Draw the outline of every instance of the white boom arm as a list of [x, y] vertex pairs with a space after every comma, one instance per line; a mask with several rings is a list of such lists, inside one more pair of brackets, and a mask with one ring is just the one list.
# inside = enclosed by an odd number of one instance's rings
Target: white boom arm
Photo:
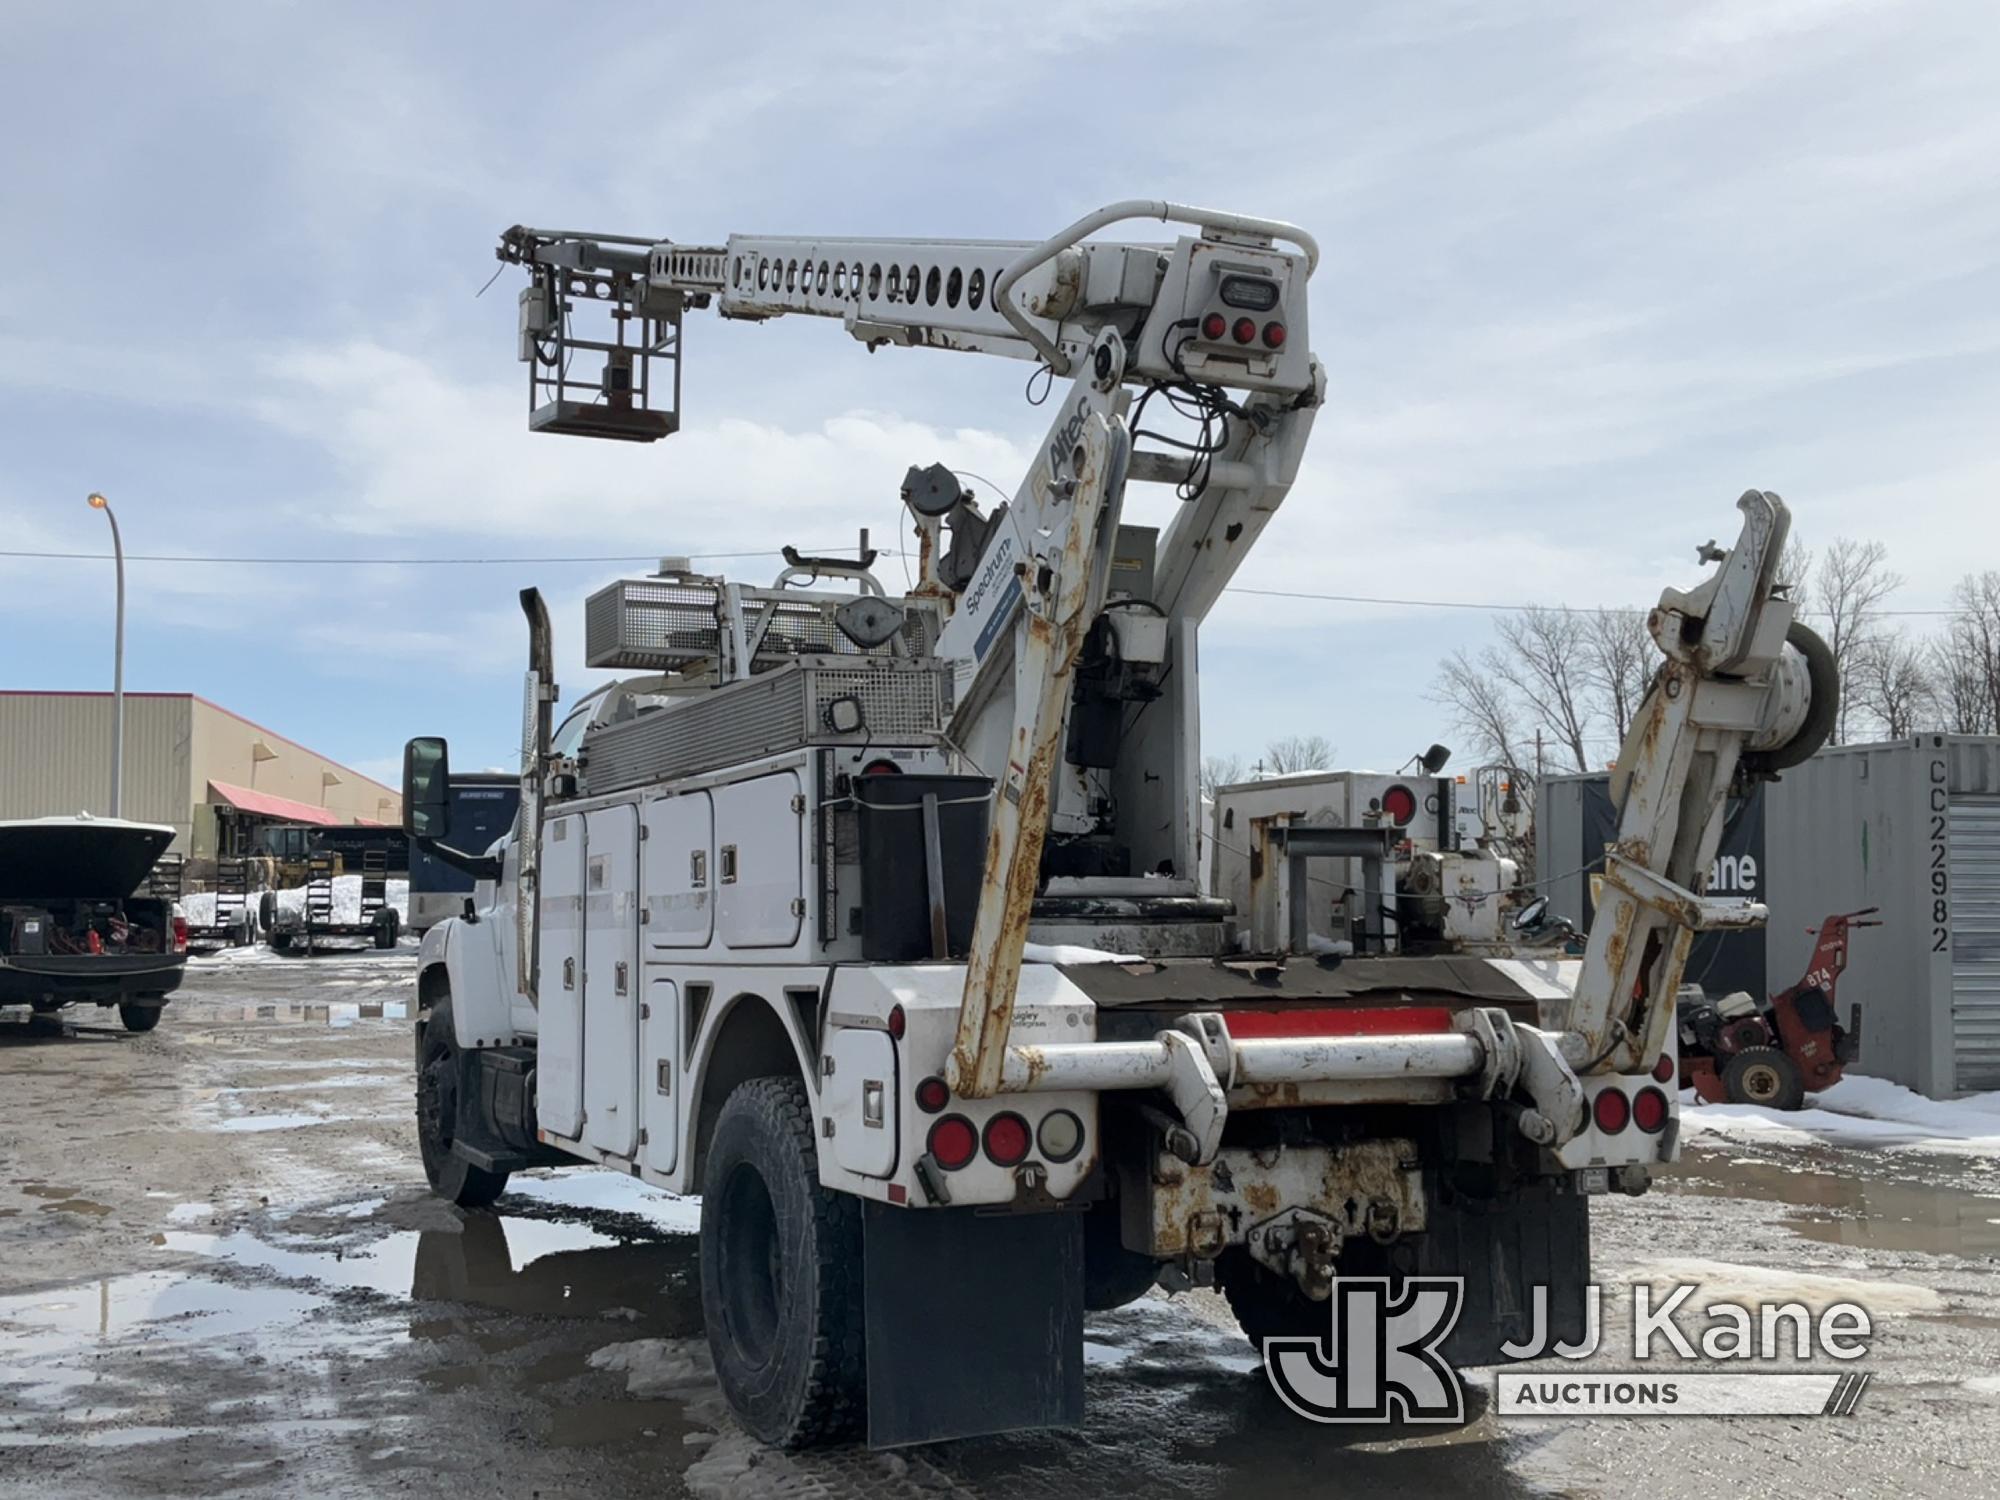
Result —
[[1793, 605], [1774, 594], [1775, 572], [1788, 533], [1789, 513], [1777, 495], [1752, 490], [1737, 501], [1744, 519], [1736, 546], [1725, 552], [1709, 542], [1703, 560], [1720, 564], [1716, 575], [1692, 591], [1667, 590], [1649, 617], [1649, 629], [1666, 658], [1621, 747], [1611, 790], [1619, 810], [1618, 839], [1605, 856], [1605, 876], [1562, 1048], [1566, 1059], [1580, 1071], [1603, 1064], [1617, 1071], [1642, 1071], [1673, 1048], [1674, 997], [1694, 935], [1699, 930], [1760, 925], [1767, 914], [1761, 905], [1710, 899], [1701, 893], [1722, 833], [1726, 798], [1741, 765], [1760, 774], [1798, 763], [1824, 743], [1837, 704], [1838, 684], [1826, 646], [1793, 619]]
[[[976, 1098], [999, 1090], [1019, 968], [1055, 798], [1063, 728], [1079, 653], [1103, 602], [1126, 479], [1180, 483], [1185, 498], [1158, 549], [1153, 603], [1174, 629], [1176, 710], [1152, 715], [1135, 736], [1135, 764], [1117, 798], [1143, 833], [1134, 865], [1195, 873], [1198, 827], [1193, 632], [1288, 491], [1325, 382], [1308, 349], [1305, 284], [1319, 258], [1316, 242], [1291, 224], [1154, 200], [1129, 200], [1094, 212], [1046, 240], [835, 239], [739, 235], [718, 246], [513, 227], [502, 236], [500, 258], [530, 266], [534, 279], [521, 296], [521, 357], [529, 366], [532, 428], [642, 441], [677, 430], [681, 321], [686, 308], [713, 305], [724, 317], [753, 320], [795, 314], [835, 318], [862, 343], [935, 347], [1039, 361], [1074, 383], [1057, 408], [1045, 449], [1022, 481], [979, 561], [978, 610], [970, 587], [945, 644], [963, 663], [953, 735], [995, 779], [997, 794], [952, 1068], [954, 1088]], [[1129, 387], [1201, 393], [1222, 429], [1197, 461], [1172, 453], [1134, 454]], [[1085, 240], [1088, 235], [1132, 218], [1180, 223], [1197, 231], [1168, 245]], [[571, 315], [592, 304], [609, 313], [615, 337], [590, 339], [576, 333]]]

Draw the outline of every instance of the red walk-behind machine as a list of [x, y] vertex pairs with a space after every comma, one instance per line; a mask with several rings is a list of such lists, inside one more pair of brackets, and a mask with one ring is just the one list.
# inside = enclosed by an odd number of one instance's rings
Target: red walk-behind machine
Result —
[[1817, 930], [1818, 940], [1804, 977], [1762, 1005], [1744, 992], [1713, 1000], [1698, 992], [1685, 993], [1678, 1006], [1680, 1082], [1705, 1102], [1751, 1104], [1786, 1110], [1798, 1109], [1806, 1093], [1831, 1087], [1860, 1052], [1860, 1004], [1853, 1004], [1845, 1028], [1836, 1022], [1835, 989], [1847, 962], [1850, 930], [1883, 925], [1872, 918], [1879, 908], [1827, 917]]

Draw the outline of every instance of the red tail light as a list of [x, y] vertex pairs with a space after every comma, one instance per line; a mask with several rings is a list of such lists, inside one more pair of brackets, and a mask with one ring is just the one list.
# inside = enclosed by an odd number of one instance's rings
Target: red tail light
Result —
[[978, 1148], [978, 1134], [969, 1120], [959, 1115], [950, 1115], [938, 1120], [929, 1131], [927, 1150], [944, 1170], [958, 1170], [971, 1162]]
[[1232, 336], [1237, 343], [1247, 345], [1257, 337], [1257, 327], [1253, 320], [1246, 318], [1238, 318], [1233, 327]]
[[1418, 805], [1415, 793], [1407, 786], [1399, 784], [1390, 787], [1383, 793], [1382, 808], [1396, 826], [1403, 827], [1412, 822], [1417, 815]]
[[1639, 1092], [1633, 1102], [1631, 1112], [1632, 1121], [1640, 1131], [1649, 1134], [1657, 1134], [1663, 1129], [1668, 1118], [1669, 1108], [1666, 1095], [1660, 1089], [1649, 1087]]
[[919, 1082], [915, 1090], [915, 1101], [922, 1111], [929, 1114], [936, 1114], [945, 1108], [950, 1098], [949, 1088], [942, 1078], [933, 1076]]
[[891, 1007], [887, 1020], [887, 1029], [892, 1038], [897, 1041], [902, 1040], [906, 1032], [907, 1021], [905, 1011], [899, 1003]]
[[1631, 1120], [1631, 1106], [1624, 1094], [1615, 1088], [1607, 1088], [1596, 1095], [1593, 1105], [1593, 1116], [1597, 1129], [1606, 1135], [1614, 1135], [1623, 1131]]
[[188, 945], [188, 922], [183, 916], [174, 916], [171, 922], [172, 947], [174, 952], [185, 953]]
[[1265, 346], [1274, 350], [1282, 347], [1285, 341], [1286, 331], [1283, 324], [1275, 321], [1265, 324], [1263, 331], [1263, 341]]
[[94, 929], [89, 929], [86, 935], [86, 945], [88, 952], [92, 955], [100, 955], [103, 951], [103, 941], [101, 935]]
[[1027, 1157], [1032, 1138], [1027, 1122], [1019, 1115], [1010, 1112], [997, 1115], [987, 1122], [984, 1134], [985, 1155], [997, 1165], [1009, 1168]]
[[866, 764], [863, 768], [862, 775], [901, 774], [902, 768], [892, 760], [886, 759], [877, 759]]
[[1212, 311], [1202, 320], [1201, 329], [1204, 338], [1213, 341], [1222, 339], [1228, 329], [1228, 322], [1222, 314]]
[[1677, 1069], [1676, 1059], [1671, 1055], [1663, 1054], [1655, 1065], [1651, 1075], [1656, 1082], [1665, 1085], [1675, 1077]]

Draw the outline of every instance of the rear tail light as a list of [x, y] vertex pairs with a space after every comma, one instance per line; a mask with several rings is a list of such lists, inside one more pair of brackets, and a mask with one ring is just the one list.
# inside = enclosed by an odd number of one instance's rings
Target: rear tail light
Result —
[[1228, 322], [1221, 313], [1211, 312], [1202, 320], [1201, 329], [1204, 338], [1213, 341], [1222, 339], [1228, 330]]
[[101, 955], [104, 950], [102, 936], [93, 928], [86, 932], [86, 944], [88, 952], [92, 955]]
[[172, 948], [174, 952], [185, 953], [188, 945], [188, 924], [185, 917], [175, 915], [171, 922]]
[[1640, 1091], [1634, 1099], [1631, 1110], [1632, 1121], [1640, 1131], [1649, 1134], [1658, 1134], [1664, 1127], [1669, 1114], [1668, 1099], [1659, 1088], [1648, 1087]]
[[1608, 1135], [1614, 1135], [1623, 1131], [1631, 1120], [1631, 1106], [1624, 1094], [1616, 1088], [1606, 1088], [1597, 1094], [1593, 1102], [1593, 1117], [1598, 1131]]
[[961, 1169], [971, 1162], [978, 1149], [978, 1133], [968, 1119], [959, 1115], [949, 1115], [938, 1120], [932, 1127], [927, 1140], [927, 1149], [940, 1167], [948, 1171]]
[[1028, 1125], [1023, 1117], [1010, 1111], [993, 1116], [987, 1123], [984, 1133], [984, 1144], [987, 1157], [996, 1165], [1010, 1167], [1020, 1162], [1027, 1156], [1032, 1140]]
[[1416, 818], [1418, 807], [1416, 795], [1409, 787], [1399, 784], [1387, 788], [1382, 797], [1382, 808], [1396, 826], [1405, 827]]
[[949, 1101], [950, 1093], [948, 1086], [941, 1077], [931, 1076], [920, 1081], [915, 1090], [915, 1101], [922, 1111], [929, 1114], [935, 1114], [943, 1110]]
[[1084, 1128], [1078, 1116], [1067, 1110], [1055, 1110], [1042, 1119], [1037, 1134], [1037, 1141], [1043, 1156], [1053, 1163], [1066, 1162], [1075, 1157], [1082, 1147], [1084, 1136]]
[[1286, 331], [1282, 323], [1276, 321], [1265, 324], [1262, 335], [1265, 346], [1274, 350], [1282, 347], [1285, 341]]
[[893, 1040], [900, 1041], [905, 1036], [907, 1024], [906, 1014], [900, 1003], [892, 1006], [887, 1018], [887, 1029]]
[[863, 766], [862, 775], [868, 775], [901, 774], [902, 769], [894, 760], [884, 759], [876, 759]]
[[1257, 326], [1252, 319], [1246, 317], [1237, 319], [1231, 332], [1236, 343], [1247, 345], [1257, 337]]
[[1671, 1055], [1663, 1053], [1653, 1069], [1651, 1076], [1658, 1083], [1665, 1085], [1674, 1078], [1677, 1070], [1676, 1059]]

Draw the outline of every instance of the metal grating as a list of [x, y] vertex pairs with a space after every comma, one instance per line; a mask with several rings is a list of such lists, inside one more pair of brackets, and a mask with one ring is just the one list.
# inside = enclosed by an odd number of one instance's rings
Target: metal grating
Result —
[[1949, 809], [1949, 872], [1952, 973], [1952, 1019], [1953, 1087], [1960, 1091], [2000, 1090], [2000, 798], [1952, 798]]
[[[595, 668], [654, 671], [684, 671], [719, 661], [722, 648], [722, 588], [708, 583], [646, 579], [618, 581], [590, 596], [586, 603], [586, 665]], [[840, 633], [831, 615], [840, 600], [764, 599], [753, 593], [743, 598], [746, 634], [757, 642], [755, 667], [761, 671], [812, 654], [877, 657], [893, 654], [890, 644], [864, 652]], [[903, 633], [913, 655], [927, 650], [931, 612], [925, 607], [909, 607], [909, 622]], [[768, 609], [771, 614], [760, 638], [757, 633]]]
[[586, 660], [587, 666], [660, 671], [678, 670], [717, 659], [721, 650], [717, 610], [722, 591], [712, 585], [651, 580], [622, 580], [588, 597], [586, 604]]
[[[721, 769], [811, 745], [933, 746], [949, 712], [950, 665], [937, 660], [807, 656], [755, 677], [687, 697], [681, 701], [587, 733], [581, 749], [583, 792], [593, 795]], [[826, 706], [845, 695], [861, 704], [865, 726], [854, 734], [836, 734], [827, 723]]]

